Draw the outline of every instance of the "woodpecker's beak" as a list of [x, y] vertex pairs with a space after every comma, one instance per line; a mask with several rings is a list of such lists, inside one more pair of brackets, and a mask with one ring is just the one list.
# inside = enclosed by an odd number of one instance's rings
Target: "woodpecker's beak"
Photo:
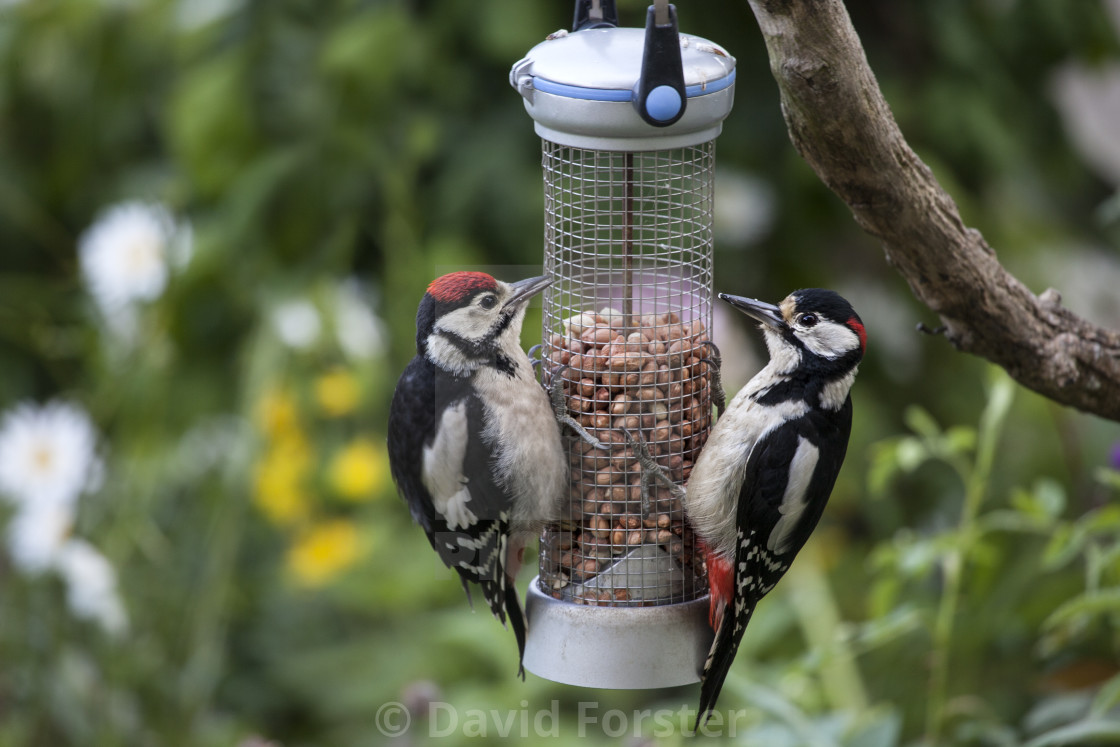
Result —
[[719, 298], [726, 301], [733, 306], [754, 319], [776, 330], [784, 330], [788, 326], [779, 307], [774, 305], [749, 298], [720, 293]]
[[510, 284], [513, 292], [503, 305], [503, 310], [514, 307], [530, 298], [543, 290], [548, 286], [552, 284], [553, 279], [547, 276], [539, 276], [521, 280]]

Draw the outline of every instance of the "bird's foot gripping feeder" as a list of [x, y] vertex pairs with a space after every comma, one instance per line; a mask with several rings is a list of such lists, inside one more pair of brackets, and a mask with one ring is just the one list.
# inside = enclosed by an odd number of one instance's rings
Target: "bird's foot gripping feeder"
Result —
[[528, 591], [529, 636], [524, 663], [531, 672], [558, 682], [591, 687], [652, 688], [696, 683], [711, 641], [704, 560], [685, 518], [680, 493], [653, 480], [644, 492], [642, 468], [627, 437], [638, 439], [677, 485], [683, 485], [711, 427], [713, 369], [711, 359], [714, 143], [733, 98], [734, 60], [713, 42], [677, 33], [675, 9], [664, 2], [650, 6], [646, 29], [618, 28], [610, 0], [580, 0], [576, 14], [577, 31], [550, 37], [514, 66], [510, 76], [542, 136], [545, 207], [545, 269], [555, 282], [544, 292], [544, 379], [560, 376], [570, 415], [606, 446], [601, 450], [578, 438], [566, 441], [571, 469], [570, 495], [559, 520], [542, 534], [539, 573]]

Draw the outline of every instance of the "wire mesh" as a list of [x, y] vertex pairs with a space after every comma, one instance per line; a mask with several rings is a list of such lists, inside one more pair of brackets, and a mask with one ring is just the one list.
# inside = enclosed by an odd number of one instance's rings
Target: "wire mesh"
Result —
[[622, 431], [643, 439], [650, 453], [678, 485], [683, 485], [711, 427], [709, 336], [712, 308], [712, 230], [714, 142], [668, 150], [632, 153], [574, 148], [542, 141], [546, 224], [546, 271], [555, 279], [544, 298], [544, 351], [546, 381], [560, 375], [570, 414], [610, 449], [604, 452], [574, 438], [567, 443], [571, 473], [569, 499], [559, 523], [547, 527], [542, 536], [539, 579], [544, 594], [579, 603], [615, 606], [645, 606], [689, 601], [706, 593], [705, 569], [679, 499], [666, 487], [653, 483], [643, 502], [641, 469]]

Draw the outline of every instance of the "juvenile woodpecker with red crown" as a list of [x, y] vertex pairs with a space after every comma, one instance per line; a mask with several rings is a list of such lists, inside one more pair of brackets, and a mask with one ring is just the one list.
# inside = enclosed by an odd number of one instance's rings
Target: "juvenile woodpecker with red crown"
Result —
[[443, 562], [457, 572], [470, 599], [469, 581], [478, 584], [493, 615], [504, 624], [508, 618], [523, 658], [525, 641], [525, 620], [514, 583], [526, 542], [537, 535], [545, 522], [556, 518], [568, 484], [568, 468], [558, 422], [574, 423], [556, 408], [563, 396], [549, 397], [536, 380], [532, 366], [519, 340], [528, 300], [551, 283], [547, 277], [537, 277], [505, 284], [483, 272], [454, 272], [431, 282], [417, 312], [416, 354], [398, 381], [389, 413], [388, 446], [392, 475], [414, 518]]
[[852, 403], [849, 393], [867, 344], [864, 326], [850, 304], [835, 292], [818, 288], [795, 291], [776, 306], [751, 299], [719, 293], [720, 298], [760, 322], [770, 356], [769, 363], [735, 396], [712, 430], [690, 476], [684, 497], [685, 511], [704, 548], [711, 593], [710, 622], [716, 635], [703, 670], [697, 728], [712, 711], [757, 603], [774, 588], [817, 525], [845, 457], [852, 421]]

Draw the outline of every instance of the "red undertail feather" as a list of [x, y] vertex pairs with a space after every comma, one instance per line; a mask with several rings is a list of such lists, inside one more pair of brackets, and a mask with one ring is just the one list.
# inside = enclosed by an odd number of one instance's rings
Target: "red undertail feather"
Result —
[[710, 608], [709, 623], [713, 630], [717, 630], [726, 609], [731, 605], [734, 584], [733, 561], [713, 553], [706, 548], [704, 548], [710, 589]]

